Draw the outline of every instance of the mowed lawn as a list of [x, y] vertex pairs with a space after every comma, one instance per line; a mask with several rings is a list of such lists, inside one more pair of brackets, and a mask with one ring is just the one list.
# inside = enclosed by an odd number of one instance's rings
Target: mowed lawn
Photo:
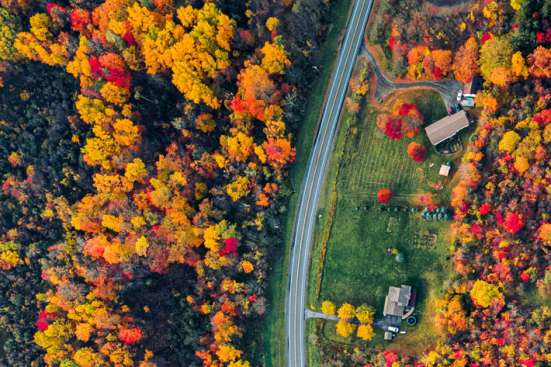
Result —
[[[448, 256], [450, 241], [448, 234], [449, 222], [427, 222], [406, 208], [412, 206], [410, 202], [415, 193], [433, 191], [429, 184], [443, 179], [437, 175], [440, 164], [451, 159], [436, 154], [428, 142], [423, 131], [414, 139], [430, 147], [427, 160], [420, 164], [413, 161], [406, 153], [409, 138], [402, 141], [391, 141], [380, 132], [375, 123], [377, 113], [368, 106], [354, 134], [354, 127], [349, 131], [337, 181], [338, 200], [331, 233], [328, 239], [319, 302], [328, 299], [340, 304], [346, 302], [356, 305], [367, 303], [376, 308], [376, 319], [382, 316], [382, 309], [389, 285], [412, 284], [418, 292], [418, 313], [419, 324], [406, 335], [401, 335], [392, 342], [406, 349], [419, 347], [433, 341], [433, 331], [430, 311], [434, 308], [426, 307], [428, 302], [433, 302], [448, 275], [450, 263]], [[445, 107], [436, 93], [428, 91], [415, 91], [408, 95], [409, 100], [417, 103], [426, 120], [432, 122], [446, 114]], [[376, 201], [376, 193], [382, 187], [389, 187], [396, 193], [390, 205], [404, 208], [398, 211], [381, 211]], [[397, 248], [405, 255], [406, 262], [400, 264], [385, 250], [390, 247]], [[435, 193], [445, 202], [449, 197], [449, 187]], [[339, 339], [331, 331], [335, 326], [330, 322], [325, 329], [326, 336]], [[382, 342], [381, 332], [377, 331], [376, 343]]]

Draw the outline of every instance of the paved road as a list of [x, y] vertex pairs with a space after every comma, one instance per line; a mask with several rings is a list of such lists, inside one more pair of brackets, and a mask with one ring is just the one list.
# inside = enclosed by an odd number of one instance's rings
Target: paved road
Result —
[[287, 329], [287, 367], [306, 367], [305, 336], [305, 306], [310, 255], [320, 191], [323, 184], [338, 128], [339, 117], [356, 57], [362, 42], [365, 28], [372, 6], [373, 0], [355, 0], [351, 15], [340, 51], [335, 70], [330, 83], [319, 129], [313, 146], [306, 173], [301, 189], [299, 205], [297, 211], [290, 264], [289, 288], [287, 295], [286, 315]]

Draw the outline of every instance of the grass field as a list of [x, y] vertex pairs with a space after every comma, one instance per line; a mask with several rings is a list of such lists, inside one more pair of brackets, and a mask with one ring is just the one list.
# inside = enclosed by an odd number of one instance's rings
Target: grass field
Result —
[[350, 8], [351, 0], [345, 0], [334, 3], [330, 18], [332, 22], [325, 41], [314, 56], [313, 64], [320, 66], [320, 74], [311, 85], [311, 93], [306, 107], [305, 118], [295, 140], [297, 158], [290, 172], [290, 182], [292, 193], [289, 202], [285, 224], [285, 243], [281, 243], [281, 251], [273, 255], [272, 264], [267, 292], [268, 312], [261, 323], [257, 326], [246, 336], [248, 344], [254, 344], [253, 358], [258, 362], [253, 365], [269, 367], [279, 367], [285, 365], [286, 336], [285, 331], [285, 301], [288, 277], [289, 254], [298, 195], [303, 178], [309, 155], [319, 120], [324, 99], [324, 92], [329, 82], [337, 54], [341, 35], [345, 28]]
[[[440, 164], [453, 158], [439, 155], [431, 148], [426, 161], [420, 164], [413, 161], [406, 153], [408, 141], [391, 141], [379, 131], [375, 124], [377, 112], [369, 106], [364, 109], [358, 122], [347, 129], [341, 129], [339, 139], [344, 140], [340, 159], [332, 162], [330, 177], [336, 173], [337, 200], [331, 223], [331, 230], [326, 246], [326, 254], [323, 261], [323, 273], [317, 304], [326, 299], [332, 300], [338, 304], [348, 302], [356, 305], [367, 303], [375, 307], [377, 312], [376, 317], [381, 317], [385, 296], [390, 285], [411, 284], [418, 290], [417, 316], [420, 322], [406, 335], [401, 335], [391, 343], [405, 351], [418, 349], [435, 341], [438, 335], [432, 326], [432, 304], [449, 275], [449, 256], [448, 222], [425, 222], [419, 215], [408, 210], [392, 211], [381, 211], [376, 201], [376, 193], [382, 187], [389, 187], [396, 193], [390, 205], [407, 207], [416, 193], [431, 190], [429, 185], [442, 179], [438, 174]], [[437, 94], [431, 91], [414, 90], [401, 97], [417, 104], [427, 122], [432, 122], [446, 114], [445, 107]], [[327, 322], [323, 329], [322, 339], [328, 342], [360, 343], [356, 340], [343, 340], [334, 334], [334, 323]], [[406, 262], [399, 264], [385, 250], [389, 247], [398, 248], [405, 256]], [[449, 197], [449, 186], [435, 193], [445, 202]], [[414, 140], [431, 146], [422, 131]], [[378, 344], [383, 343], [381, 334], [378, 330], [373, 343]], [[326, 208], [322, 207], [323, 216], [331, 215]], [[323, 229], [321, 225], [316, 240], [320, 240]], [[313, 287], [312, 270], [310, 287]]]

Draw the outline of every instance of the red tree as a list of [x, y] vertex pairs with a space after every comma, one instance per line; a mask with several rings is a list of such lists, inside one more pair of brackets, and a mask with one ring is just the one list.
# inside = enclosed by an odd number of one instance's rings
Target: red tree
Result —
[[377, 194], [377, 198], [380, 204], [385, 204], [389, 202], [392, 197], [392, 191], [388, 188], [383, 188], [379, 190]]
[[408, 155], [415, 161], [418, 162], [422, 162], [425, 160], [427, 151], [426, 147], [423, 145], [415, 142], [411, 142], [408, 146], [407, 151]]
[[505, 217], [503, 222], [503, 226], [504, 226], [506, 231], [512, 234], [515, 234], [523, 228], [524, 224], [523, 220], [522, 220], [521, 216], [515, 213], [507, 213]]

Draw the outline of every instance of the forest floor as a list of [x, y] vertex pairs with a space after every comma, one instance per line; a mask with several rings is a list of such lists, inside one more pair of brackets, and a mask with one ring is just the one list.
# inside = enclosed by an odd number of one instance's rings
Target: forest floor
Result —
[[300, 127], [295, 142], [297, 158], [290, 172], [290, 185], [292, 192], [284, 221], [285, 228], [284, 235], [285, 242], [279, 246], [280, 251], [274, 254], [271, 260], [272, 264], [267, 292], [267, 313], [257, 328], [247, 328], [251, 333], [249, 340], [258, 340], [254, 353], [256, 364], [268, 367], [277, 367], [285, 365], [286, 338], [285, 331], [285, 297], [288, 280], [289, 255], [298, 196], [319, 121], [327, 87], [335, 64], [342, 35], [345, 29], [352, 2], [351, 0], [335, 2], [329, 18], [332, 20], [326, 39], [319, 49], [313, 60], [313, 65], [317, 65], [320, 71], [311, 86], [311, 93], [306, 107], [305, 118]]
[[[431, 191], [430, 184], [442, 180], [445, 187], [434, 195], [444, 203], [449, 201], [451, 178], [444, 179], [437, 174], [441, 164], [447, 161], [457, 161], [462, 152], [450, 157], [438, 154], [431, 146], [422, 130], [413, 140], [430, 147], [425, 163], [416, 163], [407, 154], [407, 145], [412, 140], [390, 141], [376, 126], [377, 110], [369, 105], [363, 109], [356, 123], [350, 123], [345, 116], [338, 139], [318, 217], [315, 246], [313, 250], [308, 304], [313, 309], [319, 310], [320, 302], [327, 299], [339, 304], [347, 302], [357, 305], [364, 303], [374, 306], [376, 310], [375, 319], [381, 317], [384, 299], [390, 285], [411, 284], [418, 290], [417, 312], [418, 323], [408, 334], [397, 337], [391, 344], [405, 351], [417, 349], [435, 342], [437, 334], [432, 325], [431, 303], [435, 301], [450, 272], [448, 222], [428, 222], [406, 209], [381, 212], [375, 196], [381, 187], [390, 187], [395, 194], [389, 206], [407, 208], [412, 207], [412, 199], [417, 193]], [[399, 91], [400, 98], [417, 105], [427, 123], [431, 123], [448, 114], [438, 93], [428, 90]], [[335, 323], [331, 321], [310, 320], [309, 325], [310, 337], [318, 342], [363, 344], [355, 338], [343, 339], [335, 334]], [[405, 255], [406, 261], [400, 265], [386, 251], [387, 246], [397, 248]], [[379, 345], [383, 343], [381, 331], [377, 329], [373, 344]], [[399, 93], [393, 93], [383, 103], [388, 106]], [[310, 348], [311, 362], [316, 360], [315, 348]], [[461, 137], [467, 140], [468, 132]]]

